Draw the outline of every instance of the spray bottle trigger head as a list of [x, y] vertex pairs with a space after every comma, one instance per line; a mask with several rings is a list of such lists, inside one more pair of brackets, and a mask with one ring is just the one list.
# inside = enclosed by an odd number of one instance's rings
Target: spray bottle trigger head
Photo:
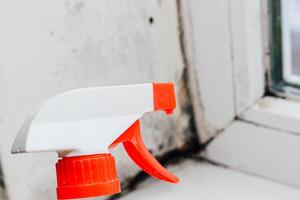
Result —
[[120, 136], [108, 147], [110, 148], [114, 148], [117, 144], [122, 143], [126, 151], [130, 157], [139, 167], [150, 175], [161, 180], [172, 183], [178, 183], [179, 179], [174, 175], [162, 166], [161, 165], [149, 152], [144, 144], [142, 140], [140, 129], [140, 121], [138, 120], [131, 126]]

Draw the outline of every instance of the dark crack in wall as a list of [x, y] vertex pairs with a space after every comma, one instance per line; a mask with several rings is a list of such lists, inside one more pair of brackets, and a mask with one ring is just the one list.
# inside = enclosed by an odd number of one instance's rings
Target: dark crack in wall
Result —
[[4, 180], [4, 176], [1, 165], [0, 166], [0, 200], [8, 200], [8, 196], [7, 196], [5, 184]]

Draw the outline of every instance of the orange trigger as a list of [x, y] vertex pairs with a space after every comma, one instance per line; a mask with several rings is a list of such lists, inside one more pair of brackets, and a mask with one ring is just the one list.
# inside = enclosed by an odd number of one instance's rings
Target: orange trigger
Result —
[[118, 144], [122, 142], [125, 149], [128, 154], [133, 161], [143, 170], [152, 176], [161, 180], [172, 183], [178, 183], [179, 179], [174, 175], [162, 166], [149, 152], [144, 144], [142, 140], [140, 129], [140, 121], [138, 120], [131, 126], [119, 137], [109, 146], [109, 148], [113, 148], [114, 147]]

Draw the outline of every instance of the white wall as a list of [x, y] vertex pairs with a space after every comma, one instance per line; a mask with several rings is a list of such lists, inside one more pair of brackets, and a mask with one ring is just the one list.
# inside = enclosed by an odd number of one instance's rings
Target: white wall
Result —
[[[152, 1], [124, 0], [106, 1], [92, 0], [88, 1], [78, 0], [29, 0], [25, 1], [12, 0], [1, 1], [0, 12], [0, 103], [0, 148], [2, 166], [9, 198], [13, 200], [26, 200], [55, 199], [55, 173], [54, 164], [57, 158], [54, 153], [47, 153], [11, 155], [10, 149], [18, 129], [33, 108], [48, 98], [59, 93], [73, 88], [159, 81], [163, 82], [174, 81], [178, 85], [181, 78], [183, 67], [179, 44], [176, 4], [176, 1]], [[187, 118], [181, 112], [180, 107], [171, 119], [161, 113], [149, 116], [143, 123], [143, 134], [146, 144], [153, 150], [156, 155], [171, 148], [182, 145], [184, 136], [183, 130], [187, 127]], [[126, 177], [135, 174], [138, 169], [132, 165], [120, 147], [115, 153], [118, 161], [119, 175], [122, 180]], [[154, 21], [151, 25], [148, 17], [153, 17]], [[163, 148], [158, 151], [160, 144], [164, 144]]]

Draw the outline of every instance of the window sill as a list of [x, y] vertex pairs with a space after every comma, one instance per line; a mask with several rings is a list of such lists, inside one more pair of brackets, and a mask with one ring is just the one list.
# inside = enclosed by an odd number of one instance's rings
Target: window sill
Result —
[[243, 113], [240, 116], [241, 119], [246, 121], [276, 129], [300, 135], [300, 106], [299, 102], [295, 102], [290, 100], [273, 97], [263, 97], [259, 102]]
[[180, 185], [173, 185], [164, 183], [150, 179], [137, 190], [121, 198], [122, 200], [139, 199], [148, 200], [152, 199], [161, 200], [170, 199], [174, 200], [191, 199], [218, 200], [231, 199], [229, 200], [252, 199], [275, 200], [287, 199], [292, 200], [300, 199], [300, 190], [281, 184], [230, 169], [227, 169], [209, 164], [200, 162], [191, 161], [187, 161], [182, 164], [174, 167], [170, 170], [180, 177], [181, 181]]

